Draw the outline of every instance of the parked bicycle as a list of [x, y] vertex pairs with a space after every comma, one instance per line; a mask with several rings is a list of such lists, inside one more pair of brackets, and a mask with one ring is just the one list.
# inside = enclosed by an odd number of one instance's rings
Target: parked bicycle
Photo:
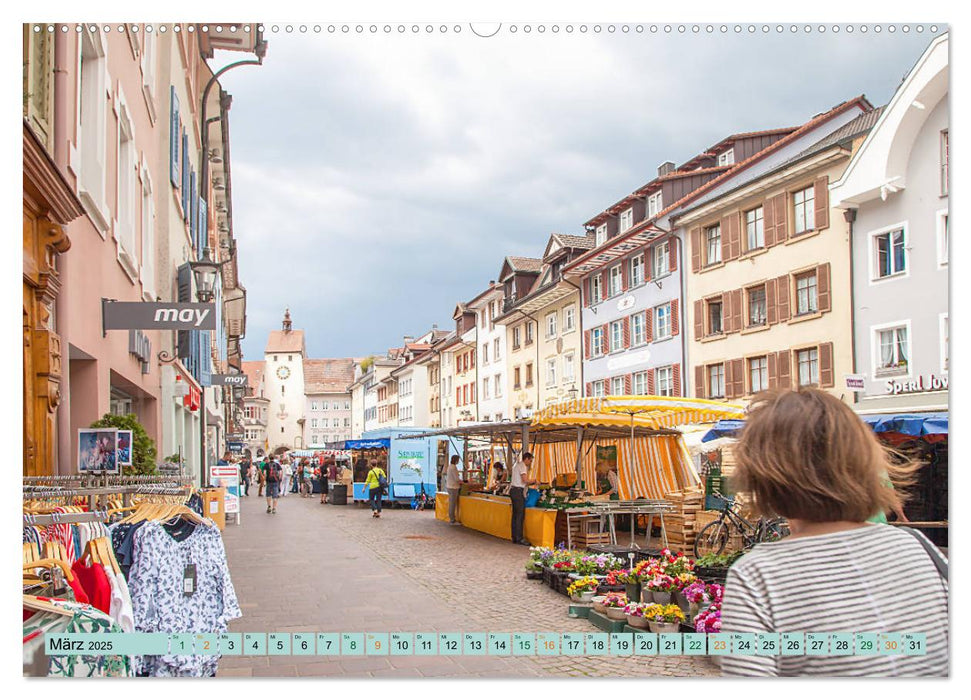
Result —
[[427, 493], [424, 488], [424, 484], [420, 484], [420, 492], [415, 495], [411, 503], [412, 510], [423, 510], [429, 507], [433, 499]]
[[743, 552], [758, 543], [778, 540], [790, 534], [787, 522], [784, 518], [766, 519], [760, 517], [754, 524], [742, 516], [734, 499], [729, 499], [716, 491], [712, 494], [722, 501], [721, 514], [718, 519], [705, 526], [696, 536], [694, 548], [695, 557], [700, 557], [710, 554], [721, 554], [731, 540], [741, 541]]

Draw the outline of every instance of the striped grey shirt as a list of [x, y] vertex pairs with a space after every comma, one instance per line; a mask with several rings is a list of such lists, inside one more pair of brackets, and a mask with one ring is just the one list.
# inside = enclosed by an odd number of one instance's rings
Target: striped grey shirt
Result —
[[926, 634], [926, 656], [720, 656], [724, 676], [948, 676], [948, 588], [926, 551], [913, 535], [888, 525], [872, 525], [853, 530], [760, 544], [729, 569], [722, 610], [722, 632], [914, 632]]

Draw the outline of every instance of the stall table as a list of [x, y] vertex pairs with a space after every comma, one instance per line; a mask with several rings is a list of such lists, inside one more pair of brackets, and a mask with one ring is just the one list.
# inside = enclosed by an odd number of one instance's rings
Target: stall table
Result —
[[[459, 502], [458, 520], [463, 526], [507, 540], [511, 540], [511, 520], [512, 506], [509, 498], [487, 494], [460, 495]], [[558, 511], [554, 509], [525, 508], [524, 536], [533, 546], [554, 547], [555, 528]], [[449, 495], [440, 491], [436, 496], [436, 519], [448, 522]]]

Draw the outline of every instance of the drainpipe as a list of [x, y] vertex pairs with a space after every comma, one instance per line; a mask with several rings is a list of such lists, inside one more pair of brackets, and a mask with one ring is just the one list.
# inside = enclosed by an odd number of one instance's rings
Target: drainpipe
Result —
[[[854, 223], [856, 219], [857, 212], [857, 208], [850, 208], [843, 211], [843, 216], [848, 225], [849, 247], [850, 293], [850, 315], [851, 337], [851, 373], [855, 374], [857, 371], [857, 351], [855, 319], [855, 274], [853, 262], [854, 260]], [[830, 288], [832, 295], [832, 282]]]

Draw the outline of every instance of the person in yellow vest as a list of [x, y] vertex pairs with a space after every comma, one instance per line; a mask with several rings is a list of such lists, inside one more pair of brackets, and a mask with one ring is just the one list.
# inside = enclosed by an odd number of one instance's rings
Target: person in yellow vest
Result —
[[388, 485], [386, 472], [378, 466], [377, 462], [372, 462], [365, 482], [369, 490], [369, 500], [372, 512], [372, 517], [376, 518], [380, 518], [382, 506], [382, 496]]

